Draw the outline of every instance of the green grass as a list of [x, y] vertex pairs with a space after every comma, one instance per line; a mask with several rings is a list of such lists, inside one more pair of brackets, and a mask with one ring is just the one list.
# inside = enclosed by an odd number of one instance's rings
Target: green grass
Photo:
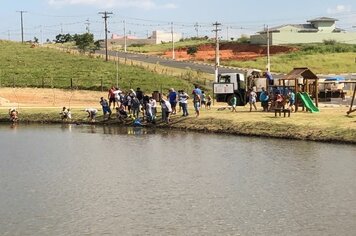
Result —
[[[309, 67], [313, 72], [322, 74], [345, 73], [352, 73], [356, 72], [356, 65], [355, 61], [356, 57], [356, 45], [345, 44], [334, 42], [327, 42], [323, 43], [291, 45], [289, 46], [298, 48], [298, 51], [284, 54], [271, 55], [271, 69], [273, 72], [286, 73], [290, 72], [295, 67]], [[262, 57], [255, 60], [241, 61], [227, 61], [221, 60], [221, 65], [232, 66], [242, 68], [256, 68], [264, 70], [266, 66], [266, 57]], [[147, 53], [161, 53], [171, 49], [173, 45], [170, 43], [164, 43], [166, 44], [152, 45], [148, 45], [133, 47], [129, 47], [129, 51], [133, 51]], [[175, 44], [176, 49], [192, 46], [205, 45], [203, 44], [214, 43], [207, 40], [186, 40]]]
[[[84, 55], [73, 55], [53, 49], [40, 47], [32, 48], [27, 44], [23, 44], [6, 41], [0, 41], [1, 54], [0, 61], [0, 86], [7, 87], [37, 87], [70, 88], [72, 79], [73, 87], [79, 89], [100, 90], [103, 84], [104, 91], [111, 86], [116, 84], [116, 66], [114, 62], [105, 62], [101, 59], [95, 58], [90, 58]], [[192, 88], [195, 81], [189, 81], [180, 77], [157, 73], [148, 70], [144, 66], [119, 64], [119, 84], [120, 88], [125, 89], [140, 87], [145, 91], [166, 90], [171, 87], [187, 89]]]
[[[191, 103], [188, 104], [190, 115], [187, 117], [182, 117], [178, 114], [172, 116], [172, 121], [170, 125], [160, 122], [160, 112], [158, 115], [158, 120], [157, 127], [165, 127], [206, 132], [259, 136], [289, 139], [296, 139], [311, 140], [329, 142], [342, 142], [356, 144], [356, 117], [354, 113], [346, 117], [347, 108], [321, 108], [320, 113], [310, 113], [302, 112], [292, 113], [290, 117], [275, 117], [273, 112], [266, 113], [262, 112], [249, 112], [247, 107], [238, 107], [236, 113], [233, 113], [229, 110], [217, 111], [216, 106], [209, 110], [202, 109], [200, 117], [196, 118], [194, 115], [193, 107]], [[59, 109], [51, 108], [24, 108], [19, 109], [19, 115], [20, 123], [33, 122], [61, 122], [59, 115]], [[80, 108], [72, 108], [72, 122], [77, 123], [88, 122], [85, 112]], [[8, 122], [8, 110], [4, 108], [0, 110], [0, 122]], [[101, 123], [103, 120], [102, 111], [100, 111], [97, 118], [97, 122]], [[114, 113], [109, 124], [118, 124]]]
[[[290, 72], [293, 68], [298, 67], [308, 67], [315, 73], [325, 74], [352, 73], [356, 72], [356, 62], [355, 64], [356, 53], [350, 52], [343, 53], [327, 53], [323, 54], [319, 53], [311, 55], [299, 53], [282, 54], [276, 55], [271, 56], [271, 71], [275, 72], [286, 73]], [[245, 61], [222, 61], [221, 64], [231, 66], [246, 68], [256, 68], [264, 70], [266, 66], [266, 57], [262, 57], [255, 60]]]

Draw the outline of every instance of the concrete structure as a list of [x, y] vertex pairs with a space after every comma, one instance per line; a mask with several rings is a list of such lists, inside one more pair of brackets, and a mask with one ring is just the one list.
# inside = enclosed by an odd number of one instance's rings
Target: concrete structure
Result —
[[[344, 30], [337, 28], [335, 22], [338, 21], [337, 19], [325, 17], [308, 20], [308, 24], [288, 24], [272, 28], [269, 29], [270, 45], [296, 44], [305, 43], [321, 43], [326, 40], [334, 40], [337, 42], [351, 44], [356, 44], [356, 32], [347, 32]], [[267, 44], [267, 29], [263, 30], [265, 31], [260, 32], [259, 31], [257, 35], [253, 35], [249, 38], [251, 39], [251, 44]]]
[[[127, 46], [133, 45], [134, 44], [139, 45], [156, 44], [167, 43], [172, 41], [172, 33], [170, 32], [157, 31], [153, 31], [151, 36], [148, 38], [144, 39], [131, 36], [126, 36], [126, 42]], [[124, 46], [125, 42], [124, 36], [120, 36], [115, 34], [113, 34], [111, 38], [111, 39], [108, 40], [108, 47], [110, 47], [114, 45], [117, 46]], [[182, 34], [180, 33], [173, 33], [173, 38], [174, 42], [178, 41], [182, 38]]]

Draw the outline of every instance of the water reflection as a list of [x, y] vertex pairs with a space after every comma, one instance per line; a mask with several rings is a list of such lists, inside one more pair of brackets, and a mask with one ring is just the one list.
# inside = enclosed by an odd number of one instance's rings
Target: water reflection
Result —
[[87, 125], [35, 126], [20, 125], [15, 132], [7, 126], [0, 127], [0, 235], [202, 235], [353, 235], [356, 230], [354, 219], [356, 212], [356, 170], [356, 146], [324, 144], [310, 142], [229, 136], [200, 133], [176, 132], [169, 130], [154, 130], [137, 127], [116, 127]]

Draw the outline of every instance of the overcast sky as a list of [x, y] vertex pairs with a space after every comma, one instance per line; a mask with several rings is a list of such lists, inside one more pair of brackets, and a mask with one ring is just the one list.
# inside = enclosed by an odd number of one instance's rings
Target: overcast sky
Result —
[[240, 37], [241, 34], [251, 34], [262, 29], [266, 25], [272, 27], [284, 24], [297, 24], [306, 23], [307, 20], [323, 16], [338, 18], [337, 27], [350, 31], [355, 31], [356, 19], [356, 0], [325, 0], [321, 1], [303, 0], [251, 0], [247, 1], [237, 0], [221, 0], [215, 1], [207, 0], [84, 0], [0, 0], [0, 39], [21, 40], [20, 21], [20, 10], [26, 11], [24, 15], [25, 40], [30, 40], [36, 37], [45, 41], [48, 37], [51, 41], [60, 32], [73, 34], [85, 32], [87, 26], [97, 39], [104, 37], [104, 27], [103, 20], [97, 12], [108, 11], [113, 13], [108, 21], [110, 32], [122, 35], [124, 26], [123, 21], [125, 20], [128, 33], [138, 37], [145, 37], [155, 30], [170, 31], [170, 25], [173, 21], [174, 31], [182, 33], [185, 37], [196, 36], [212, 36], [212, 24], [217, 21], [222, 24], [220, 34], [222, 38]]

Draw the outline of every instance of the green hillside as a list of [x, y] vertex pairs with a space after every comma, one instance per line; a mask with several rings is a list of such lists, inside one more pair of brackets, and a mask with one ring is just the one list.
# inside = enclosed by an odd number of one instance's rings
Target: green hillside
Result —
[[[314, 72], [320, 74], [329, 74], [352, 73], [356, 73], [356, 45], [342, 44], [338, 43], [332, 44], [319, 43], [321, 44], [290, 45], [295, 48], [299, 49], [295, 52], [271, 55], [271, 70], [275, 72], [288, 73], [293, 67], [309, 67]], [[266, 66], [266, 57], [262, 57], [254, 60], [240, 61], [223, 61], [220, 63], [227, 66], [231, 66], [247, 68], [258, 68], [264, 70]]]
[[[105, 90], [109, 87], [116, 84], [116, 64], [113, 62], [104, 62], [102, 59], [92, 58], [82, 55], [72, 55], [53, 49], [41, 47], [31, 48], [29, 44], [24, 44], [6, 41], [0, 41], [1, 54], [0, 61], [0, 86], [5, 87], [41, 87], [70, 88], [72, 82], [73, 88], [79, 89], [100, 90], [102, 83]], [[192, 88], [194, 81], [190, 82], [186, 80], [172, 76], [160, 74], [149, 71], [143, 67], [119, 64], [119, 87], [125, 89], [140, 87], [145, 91], [166, 90], [171, 87], [185, 89]]]

